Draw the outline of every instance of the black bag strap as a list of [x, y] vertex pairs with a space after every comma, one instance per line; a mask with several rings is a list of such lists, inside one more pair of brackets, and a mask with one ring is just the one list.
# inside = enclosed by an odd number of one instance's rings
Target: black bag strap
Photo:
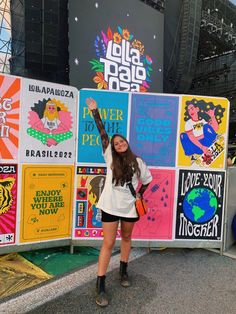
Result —
[[136, 192], [133, 186], [132, 182], [128, 182], [127, 185], [128, 185], [132, 195], [133, 195], [134, 198], [136, 198]]

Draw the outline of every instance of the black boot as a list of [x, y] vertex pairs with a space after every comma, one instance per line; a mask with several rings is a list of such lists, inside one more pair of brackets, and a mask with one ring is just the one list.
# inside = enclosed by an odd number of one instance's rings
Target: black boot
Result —
[[97, 276], [96, 291], [97, 289], [96, 304], [102, 307], [104, 307], [108, 305], [108, 299], [107, 295], [105, 291], [105, 280], [106, 276], [104, 275], [102, 276]]
[[120, 282], [123, 287], [129, 287], [131, 284], [128, 277], [127, 270], [128, 263], [126, 262], [120, 261], [120, 272], [119, 270], [120, 276]]

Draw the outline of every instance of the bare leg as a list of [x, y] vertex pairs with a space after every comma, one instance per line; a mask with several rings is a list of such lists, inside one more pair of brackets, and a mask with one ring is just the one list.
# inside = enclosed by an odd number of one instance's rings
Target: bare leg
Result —
[[107, 270], [112, 252], [116, 239], [117, 230], [118, 226], [118, 221], [114, 221], [116, 222], [103, 222], [103, 231], [104, 237], [102, 247], [100, 251], [99, 259], [98, 264], [98, 276], [102, 276], [105, 275]]
[[131, 248], [131, 241], [132, 231], [134, 226], [134, 222], [131, 222], [121, 221], [121, 256], [120, 260], [124, 262], [128, 262], [130, 252]]

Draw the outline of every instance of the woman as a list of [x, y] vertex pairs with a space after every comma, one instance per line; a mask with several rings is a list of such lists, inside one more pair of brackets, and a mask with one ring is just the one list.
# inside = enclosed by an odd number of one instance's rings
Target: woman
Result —
[[136, 196], [141, 198], [152, 179], [151, 173], [142, 159], [136, 157], [131, 150], [127, 141], [122, 135], [114, 134], [109, 143], [109, 138], [105, 130], [99, 114], [96, 101], [91, 98], [87, 98], [86, 103], [91, 110], [101, 137], [104, 158], [107, 166], [107, 172], [105, 185], [96, 207], [102, 210], [102, 224], [104, 237], [98, 262], [97, 291], [96, 303], [102, 307], [108, 305], [108, 298], [105, 289], [105, 276], [116, 239], [117, 229], [120, 220], [121, 223], [121, 245], [120, 268], [120, 282], [123, 287], [129, 287], [130, 283], [127, 272], [128, 261], [131, 248], [131, 237], [134, 223], [139, 220], [135, 207], [135, 199], [132, 194], [129, 187], [131, 181], [135, 190], [140, 179], [142, 184]]

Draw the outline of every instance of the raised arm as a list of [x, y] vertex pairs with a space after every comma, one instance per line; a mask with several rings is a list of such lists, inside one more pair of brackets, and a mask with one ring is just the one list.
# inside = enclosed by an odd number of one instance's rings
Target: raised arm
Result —
[[109, 138], [107, 133], [106, 132], [102, 121], [98, 110], [96, 101], [92, 98], [87, 98], [86, 101], [86, 103], [88, 107], [92, 112], [97, 128], [100, 134], [100, 135], [101, 138], [103, 151], [104, 153], [109, 144]]
[[152, 175], [145, 162], [139, 158], [136, 160], [138, 160], [140, 172], [140, 179], [142, 183], [142, 184], [138, 191], [137, 192], [136, 196], [139, 198], [139, 197], [143, 197], [143, 195], [151, 182], [153, 178], [152, 179]]
[[143, 183], [137, 193], [137, 197], [139, 198], [143, 196], [144, 193], [148, 187], [150, 183], [144, 185]]

